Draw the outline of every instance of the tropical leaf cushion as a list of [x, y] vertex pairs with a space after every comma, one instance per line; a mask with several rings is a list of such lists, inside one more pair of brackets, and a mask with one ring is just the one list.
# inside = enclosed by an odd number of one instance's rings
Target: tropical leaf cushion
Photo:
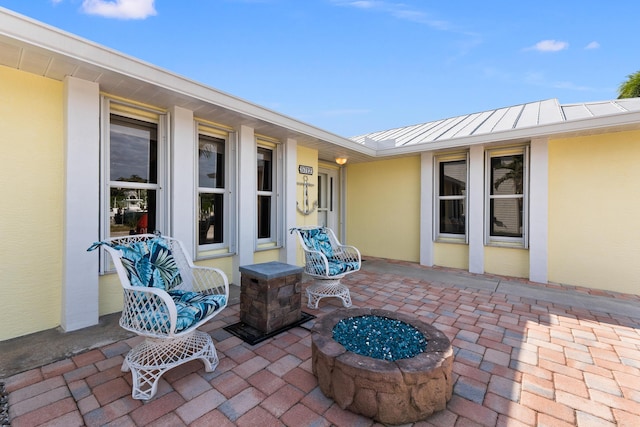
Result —
[[334, 259], [328, 259], [329, 265], [329, 272], [328, 276], [336, 276], [340, 274], [343, 274], [349, 271], [358, 270], [358, 262], [354, 261], [346, 262]]
[[[224, 295], [205, 295], [194, 292], [179, 290], [173, 290], [168, 292], [169, 296], [173, 299], [177, 310], [177, 321], [175, 333], [179, 333], [188, 329], [192, 326], [222, 307], [226, 304], [226, 299]], [[169, 334], [169, 316], [165, 306], [161, 306], [154, 309], [149, 308], [140, 311], [137, 317], [143, 328], [147, 330], [165, 334]]]
[[174, 290], [168, 292], [174, 301], [176, 305], [178, 315], [177, 318], [176, 332], [180, 332], [187, 329], [191, 326], [197, 323], [225, 305], [226, 299], [224, 295], [205, 295], [194, 292], [179, 290]]
[[333, 255], [333, 249], [331, 245], [331, 241], [329, 237], [324, 228], [314, 228], [312, 229], [300, 230], [303, 240], [306, 246], [313, 250], [318, 251], [324, 254], [327, 258], [331, 258]]
[[123, 255], [121, 260], [132, 286], [154, 287], [169, 291], [182, 283], [182, 279], [177, 265], [167, 242], [161, 238], [148, 239], [150, 240], [136, 242], [126, 245], [115, 245], [114, 248], [122, 251]]

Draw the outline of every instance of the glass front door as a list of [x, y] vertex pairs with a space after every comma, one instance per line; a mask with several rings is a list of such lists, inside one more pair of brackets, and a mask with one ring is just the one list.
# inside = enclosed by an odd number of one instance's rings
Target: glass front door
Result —
[[328, 169], [319, 169], [318, 176], [318, 224], [332, 229], [337, 235], [339, 234], [338, 225], [338, 202], [339, 200], [337, 191], [338, 177], [337, 171]]

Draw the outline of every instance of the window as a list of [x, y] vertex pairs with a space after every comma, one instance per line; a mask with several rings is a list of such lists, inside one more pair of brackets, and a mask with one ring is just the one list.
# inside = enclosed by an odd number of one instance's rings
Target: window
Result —
[[274, 237], [276, 213], [275, 211], [276, 205], [274, 195], [274, 149], [262, 146], [258, 146], [257, 153], [257, 236], [259, 242], [264, 242], [273, 241]]
[[226, 200], [226, 140], [222, 138], [203, 134], [199, 134], [198, 141], [198, 245], [224, 244], [225, 240]]
[[[168, 234], [167, 225], [167, 206], [165, 189], [167, 153], [166, 132], [167, 115], [162, 112], [126, 104], [104, 97], [102, 101], [101, 118], [102, 116], [101, 155], [102, 161], [100, 198], [102, 207], [101, 212], [100, 235], [106, 238], [136, 234], [151, 233], [157, 230]], [[107, 256], [101, 265], [101, 271], [111, 271], [114, 267]]]
[[468, 163], [466, 154], [452, 155], [436, 157], [436, 201], [435, 205], [436, 215], [436, 239], [452, 239], [466, 242], [467, 231], [466, 216], [467, 197]]
[[108, 162], [106, 171], [109, 217], [108, 233], [110, 237], [151, 232], [163, 228], [160, 221], [159, 206], [160, 175], [159, 170], [159, 127], [157, 122], [151, 122], [110, 112], [108, 127]]
[[528, 216], [527, 209], [528, 169], [528, 150], [524, 147], [512, 149], [494, 150], [487, 152], [487, 185], [486, 192], [487, 196], [486, 235], [487, 244], [499, 244], [514, 245], [527, 248], [527, 224]]

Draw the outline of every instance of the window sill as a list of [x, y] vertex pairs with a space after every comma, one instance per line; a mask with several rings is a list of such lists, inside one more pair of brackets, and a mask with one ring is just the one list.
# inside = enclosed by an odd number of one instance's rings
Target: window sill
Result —
[[486, 242], [485, 246], [492, 247], [509, 248], [513, 249], [517, 249], [528, 250], [528, 247], [524, 246], [525, 245], [521, 242], [515, 242], [495, 241], [491, 241], [487, 243]]
[[227, 247], [223, 249], [219, 249], [203, 250], [199, 249], [197, 250], [196, 261], [212, 259], [229, 257], [235, 255], [235, 252], [230, 252]]
[[437, 243], [458, 244], [465, 244], [466, 246], [467, 242], [464, 237], [459, 238], [449, 237], [436, 237], [435, 242]]
[[272, 243], [268, 243], [258, 244], [255, 249], [256, 252], [259, 252], [272, 250], [277, 249], [281, 249], [283, 246], [276, 244], [278, 243], [273, 242]]

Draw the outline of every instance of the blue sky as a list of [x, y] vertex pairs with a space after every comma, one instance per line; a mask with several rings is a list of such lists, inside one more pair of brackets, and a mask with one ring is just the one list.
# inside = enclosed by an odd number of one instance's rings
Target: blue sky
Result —
[[618, 86], [632, 72], [640, 70], [637, 18], [640, 14], [640, 2], [629, 0], [607, 2], [594, 0], [521, 2], [509, 0], [481, 1], [360, 0], [0, 0], [1, 6], [140, 59], [215, 88], [346, 137], [549, 98], [558, 98], [561, 104], [616, 99]]

